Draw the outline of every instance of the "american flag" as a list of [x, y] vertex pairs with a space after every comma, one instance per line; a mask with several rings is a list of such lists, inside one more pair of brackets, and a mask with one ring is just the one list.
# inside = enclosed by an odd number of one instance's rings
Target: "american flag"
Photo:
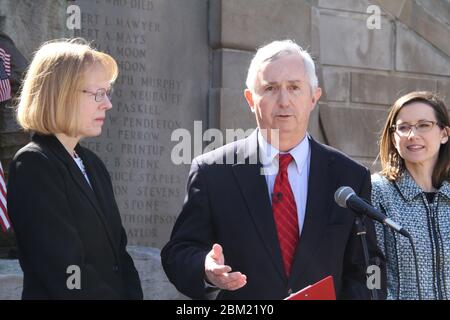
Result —
[[1, 163], [0, 164], [0, 223], [3, 230], [5, 232], [9, 229], [11, 225], [9, 217], [7, 212], [6, 191], [6, 186], [5, 182], [3, 169]]
[[0, 102], [2, 102], [11, 99], [11, 87], [10, 83], [11, 69], [11, 57], [8, 53], [7, 54], [3, 48], [0, 48]]

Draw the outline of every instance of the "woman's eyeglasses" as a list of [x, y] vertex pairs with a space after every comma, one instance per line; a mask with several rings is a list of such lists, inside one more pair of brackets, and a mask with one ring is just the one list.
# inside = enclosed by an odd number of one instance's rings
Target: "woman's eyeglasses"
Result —
[[98, 89], [96, 92], [92, 92], [87, 90], [82, 90], [83, 93], [87, 93], [91, 95], [95, 96], [95, 101], [98, 102], [102, 102], [105, 98], [106, 95], [110, 101], [111, 100], [113, 92], [113, 88], [111, 86], [111, 88], [107, 90], [103, 88]]
[[438, 122], [434, 121], [422, 120], [414, 124], [404, 123], [397, 124], [392, 126], [391, 130], [402, 136], [408, 136], [413, 128], [414, 128], [417, 133], [425, 133], [431, 131]]

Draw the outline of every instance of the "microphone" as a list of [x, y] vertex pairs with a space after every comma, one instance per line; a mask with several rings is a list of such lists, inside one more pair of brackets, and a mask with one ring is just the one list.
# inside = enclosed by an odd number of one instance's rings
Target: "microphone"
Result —
[[335, 193], [334, 197], [337, 204], [341, 207], [345, 208], [349, 208], [356, 212], [356, 213], [363, 214], [374, 220], [375, 220], [393, 229], [401, 234], [406, 237], [410, 237], [409, 233], [398, 224], [379, 211], [363, 199], [356, 195], [356, 194], [352, 188], [347, 186], [341, 186]]

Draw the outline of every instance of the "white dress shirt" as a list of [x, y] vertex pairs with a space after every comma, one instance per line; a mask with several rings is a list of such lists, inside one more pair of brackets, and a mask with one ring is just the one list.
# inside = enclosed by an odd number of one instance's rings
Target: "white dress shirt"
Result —
[[264, 169], [266, 181], [270, 197], [269, 196], [271, 203], [275, 180], [279, 169], [277, 154], [290, 153], [294, 160], [288, 165], [288, 176], [291, 188], [296, 202], [300, 235], [301, 234], [305, 216], [308, 188], [308, 182], [310, 163], [310, 145], [308, 135], [296, 146], [288, 152], [281, 152], [266, 141], [258, 129], [258, 132], [259, 157]]
[[87, 181], [90, 187], [92, 188], [92, 186], [91, 184], [88, 176], [83, 162], [81, 158], [77, 155], [73, 158], [82, 173]]

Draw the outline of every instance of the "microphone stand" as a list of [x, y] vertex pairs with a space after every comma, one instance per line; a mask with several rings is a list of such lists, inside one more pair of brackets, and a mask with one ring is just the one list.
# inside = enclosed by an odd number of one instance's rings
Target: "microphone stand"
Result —
[[[369, 266], [369, 253], [367, 244], [366, 233], [366, 229], [364, 224], [360, 216], [361, 215], [356, 214], [355, 225], [357, 230], [356, 234], [360, 237], [363, 249], [366, 270], [366, 274]], [[377, 289], [373, 288], [371, 290], [371, 300], [378, 300], [378, 294]]]

